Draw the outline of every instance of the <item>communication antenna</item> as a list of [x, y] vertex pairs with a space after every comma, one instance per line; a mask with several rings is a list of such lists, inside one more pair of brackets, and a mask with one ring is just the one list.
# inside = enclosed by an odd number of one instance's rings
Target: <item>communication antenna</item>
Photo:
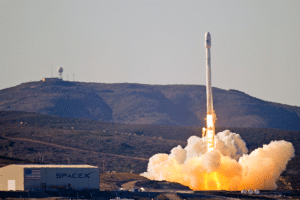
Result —
[[63, 74], [63, 68], [61, 67], [60, 66], [57, 70], [59, 74], [59, 79], [63, 80], [61, 79], [63, 79], [62, 72]]

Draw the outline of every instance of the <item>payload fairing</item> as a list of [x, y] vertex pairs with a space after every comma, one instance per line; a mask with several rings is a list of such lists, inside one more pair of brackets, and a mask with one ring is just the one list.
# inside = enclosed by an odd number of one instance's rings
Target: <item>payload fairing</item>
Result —
[[207, 145], [207, 150], [209, 151], [213, 150], [215, 145], [214, 146], [215, 126], [216, 116], [213, 107], [212, 89], [211, 86], [211, 58], [210, 54], [211, 42], [211, 36], [209, 32], [208, 31], [205, 35], [206, 58], [206, 85], [207, 105], [207, 116], [206, 120], [207, 124], [206, 123], [207, 127], [203, 129], [202, 138], [206, 135], [207, 141], [208, 147]]

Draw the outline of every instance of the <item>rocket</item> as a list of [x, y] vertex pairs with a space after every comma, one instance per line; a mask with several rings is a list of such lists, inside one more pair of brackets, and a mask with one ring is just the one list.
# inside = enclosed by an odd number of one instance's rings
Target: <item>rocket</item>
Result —
[[211, 42], [211, 36], [209, 32], [206, 32], [205, 37], [206, 58], [206, 85], [207, 105], [207, 111], [206, 124], [207, 128], [203, 128], [202, 138], [206, 135], [207, 143], [207, 151], [212, 151], [215, 147], [214, 141], [215, 131], [215, 125], [216, 117], [215, 112], [213, 108], [212, 87], [211, 89], [211, 58], [210, 54]]
[[207, 114], [212, 114], [213, 112], [213, 102], [212, 97], [211, 80], [211, 58], [210, 54], [211, 42], [211, 36], [209, 32], [206, 32], [205, 37], [206, 56], [206, 85], [207, 103]]

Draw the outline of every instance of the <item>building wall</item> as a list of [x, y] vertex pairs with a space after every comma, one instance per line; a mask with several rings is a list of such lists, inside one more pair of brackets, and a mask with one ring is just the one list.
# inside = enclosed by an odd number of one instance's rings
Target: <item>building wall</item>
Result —
[[24, 179], [23, 168], [13, 165], [9, 165], [2, 168], [0, 168], [0, 190], [3, 191], [8, 191], [8, 185], [9, 181], [15, 180], [15, 186], [14, 190], [18, 190], [20, 191], [24, 190]]
[[44, 186], [48, 189], [51, 188], [55, 188], [63, 186], [67, 187], [69, 185], [75, 189], [99, 189], [99, 168], [41, 168], [40, 170], [41, 174], [40, 178], [34, 178], [36, 179], [28, 178], [25, 174], [24, 183], [25, 190], [33, 190], [38, 189]]
[[40, 165], [8, 165], [0, 169], [0, 190], [4, 191], [8, 191], [8, 187], [9, 183], [15, 183], [14, 190], [24, 191], [25, 190], [41, 190], [46, 189], [66, 187], [70, 186], [75, 189], [81, 190], [82, 189], [99, 189], [100, 180], [99, 175], [99, 168], [93, 166], [87, 167], [82, 167], [74, 166], [72, 169], [72, 166], [57, 166], [53, 165], [52, 167]]
[[45, 82], [54, 82], [61, 81], [61, 79], [57, 78], [43, 78], [42, 81]]

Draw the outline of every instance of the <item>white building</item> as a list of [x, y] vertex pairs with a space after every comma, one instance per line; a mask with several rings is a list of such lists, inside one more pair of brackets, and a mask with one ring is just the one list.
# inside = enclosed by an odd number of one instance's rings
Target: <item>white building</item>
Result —
[[12, 191], [19, 190], [17, 191], [31, 190], [45, 190], [55, 188], [62, 188], [69, 187], [80, 190], [83, 189], [99, 189], [99, 184], [100, 180], [99, 173], [99, 168], [95, 166], [87, 165], [31, 165], [22, 164], [18, 165], [10, 165], [0, 168], [0, 191]]

